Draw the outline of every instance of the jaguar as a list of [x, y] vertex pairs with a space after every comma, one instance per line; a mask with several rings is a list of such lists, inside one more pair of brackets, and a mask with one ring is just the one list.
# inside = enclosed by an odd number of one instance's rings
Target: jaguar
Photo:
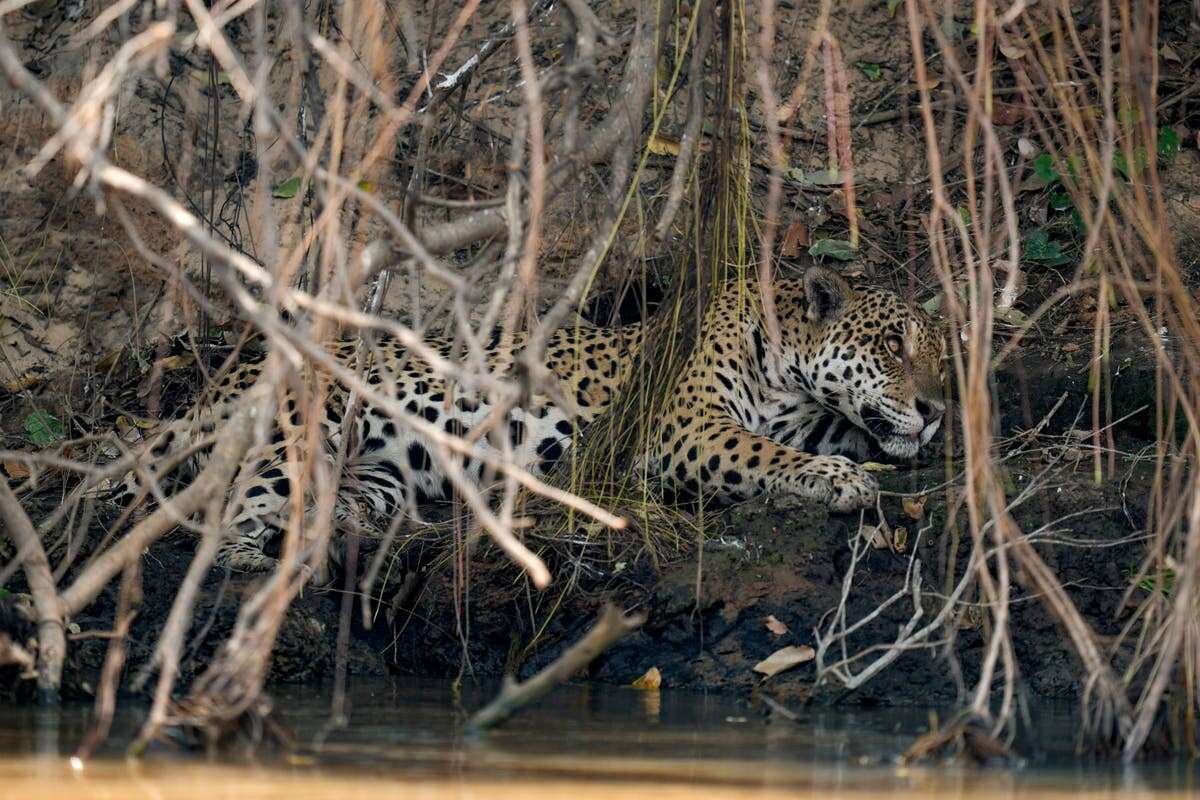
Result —
[[[875, 477], [860, 464], [864, 459], [911, 459], [935, 437], [943, 421], [945, 340], [937, 323], [919, 306], [886, 289], [852, 284], [837, 272], [816, 265], [797, 278], [778, 279], [773, 283], [778, 337], [770, 337], [757, 284], [734, 280], [720, 287], [705, 314], [694, 345], [635, 468], [669, 493], [734, 503], [761, 494], [793, 494], [822, 503], [837, 513], [872, 507], [879, 492]], [[500, 455], [537, 474], [548, 474], [588, 425], [609, 408], [634, 367], [645, 340], [642, 323], [608, 328], [569, 326], [547, 340], [545, 364], [558, 390], [529, 396], [497, 424], [487, 395], [446, 379], [424, 357], [452, 360], [456, 352], [452, 340], [427, 336], [420, 353], [381, 333], [367, 349], [348, 339], [328, 348], [329, 356], [360, 370], [365, 383], [444, 432], [473, 440], [476, 454]], [[331, 379], [319, 425], [329, 452], [344, 452], [338, 504], [390, 517], [418, 503], [451, 499], [454, 487], [422, 433], [372, 402], [355, 402], [344, 383]], [[267, 545], [282, 532], [293, 490], [287, 474], [287, 439], [278, 426], [271, 441], [253, 448], [227, 507], [218, 562], [240, 571], [266, 571], [277, 561]], [[149, 442], [148, 450], [158, 461], [168, 460], [229, 417], [251, 385], [263, 378], [264, 362], [249, 360], [230, 369], [206, 397]], [[496, 336], [484, 348], [493, 375], [508, 372], [527, 343], [525, 335]], [[471, 481], [487, 480], [487, 458], [465, 457], [461, 466]], [[142, 494], [136, 473], [128, 474], [122, 487], [126, 502]], [[185, 469], [200, 469], [203, 451], [185, 460]], [[288, 396], [284, 406], [296, 422], [296, 400]], [[491, 432], [471, 434], [482, 425]]]

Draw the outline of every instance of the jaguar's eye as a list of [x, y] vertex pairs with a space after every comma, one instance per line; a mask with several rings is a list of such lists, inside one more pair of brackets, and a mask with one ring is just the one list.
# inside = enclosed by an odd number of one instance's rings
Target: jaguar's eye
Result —
[[898, 336], [891, 335], [886, 337], [885, 342], [888, 349], [894, 355], [900, 355], [903, 349], [903, 340]]

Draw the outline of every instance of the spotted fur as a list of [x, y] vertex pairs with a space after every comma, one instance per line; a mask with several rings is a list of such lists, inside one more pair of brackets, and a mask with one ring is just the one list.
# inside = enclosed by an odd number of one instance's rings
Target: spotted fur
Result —
[[[638, 462], [639, 468], [674, 492], [734, 501], [765, 493], [792, 493], [827, 503], [836, 512], [868, 507], [878, 493], [875, 481], [856, 461], [877, 453], [909, 459], [937, 433], [943, 413], [941, 366], [945, 346], [936, 326], [922, 310], [886, 290], [852, 287], [832, 271], [813, 267], [802, 280], [781, 280], [774, 286], [781, 346], [771, 346], [755, 286], [730, 283], [710, 306], [697, 345], [679, 376], [660, 427]], [[548, 342], [546, 365], [573, 410], [546, 396], [533, 396], [477, 442], [483, 449], [510, 450], [517, 464], [545, 474], [571, 445], [577, 433], [609, 407], [642, 347], [642, 327], [634, 325], [610, 329], [570, 328], [559, 331]], [[380, 409], [366, 403], [351, 421], [347, 457], [339, 482], [339, 515], [369, 511], [386, 517], [403, 511], [413, 501], [449, 499], [453, 488], [419, 435]], [[246, 458], [253, 467], [237, 486], [224, 525], [231, 533], [218, 558], [235, 569], [263, 570], [275, 563], [266, 546], [280, 529], [291, 504], [291, 482], [286, 473], [286, 453], [300, 437], [280, 431]], [[449, 433], [470, 438], [492, 412], [485, 397], [449, 384], [396, 341], [382, 336], [369, 351], [364, 379], [412, 413]], [[163, 432], [149, 448], [161, 460], [228, 418], [245, 390], [262, 377], [263, 364], [251, 362], [230, 370], [211, 397]], [[333, 382], [319, 422], [328, 452], [340, 451], [348, 389]], [[495, 337], [486, 350], [494, 373], [507, 371], [526, 342], [519, 336], [507, 343]], [[343, 342], [330, 351], [342, 363], [354, 364], [357, 342]], [[451, 341], [431, 337], [427, 342], [443, 359], [455, 356]], [[471, 458], [463, 466], [472, 480], [484, 479], [484, 464]], [[301, 423], [294, 399], [287, 399], [285, 422]], [[137, 480], [127, 476], [126, 494], [137, 493]]]

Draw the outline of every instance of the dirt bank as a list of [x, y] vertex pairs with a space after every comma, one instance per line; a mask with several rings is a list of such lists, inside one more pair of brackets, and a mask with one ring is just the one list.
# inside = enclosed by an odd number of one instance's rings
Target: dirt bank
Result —
[[[544, 665], [587, 628], [605, 598], [645, 607], [651, 612], [646, 626], [593, 664], [589, 678], [626, 684], [653, 666], [660, 670], [665, 686], [749, 691], [761, 681], [752, 666], [786, 645], [815, 645], [813, 631], [839, 602], [858, 517], [835, 516], [788, 498], [769, 498], [729, 509], [714, 520], [703, 552], [656, 570], [645, 563], [626, 568], [618, 577], [601, 576], [558, 609], [540, 635], [540, 645], [529, 654], [525, 645], [535, 632], [527, 598], [512, 596], [505, 586], [474, 585], [466, 654], [474, 674], [498, 674], [525, 654], [518, 671], [526, 675]], [[1135, 536], [1139, 501], [1148, 485], [1148, 472], [1127, 465], [1124, 478], [1093, 485], [1088, 466], [1051, 468], [1030, 457], [1008, 465], [1010, 480], [1019, 488], [1036, 479], [1041, 488], [1014, 513], [1027, 534], [1040, 529], [1038, 551], [1053, 566], [1079, 608], [1102, 637], [1116, 634], [1122, 619], [1120, 602], [1141, 553]], [[884, 518], [907, 531], [907, 552], [872, 548], [860, 563], [847, 605], [848, 622], [862, 619], [903, 588], [914, 546], [924, 572], [923, 618], [930, 621], [939, 610], [951, 552], [956, 553], [959, 571], [969, 552], [965, 524], [956, 550], [944, 525], [948, 507], [944, 491], [929, 494], [921, 522], [905, 511], [901, 497], [885, 497]], [[1056, 625], [1036, 599], [1015, 588], [1012, 629], [1025, 688], [1044, 698], [1068, 698], [1078, 693], [1080, 669]], [[445, 582], [435, 581], [414, 610], [414, 620], [400, 633], [393, 661], [399, 671], [420, 675], [455, 674], [463, 658]], [[958, 694], [954, 668], [939, 650], [912, 650], [861, 689], [847, 696], [830, 686], [815, 697], [868, 704], [952, 702]], [[913, 614], [913, 602], [906, 596], [858, 631], [849, 643], [854, 650], [891, 642]], [[983, 616], [968, 611], [958, 618], [954, 655], [965, 685], [972, 685], [981, 652]], [[919, 492], [945, 483], [941, 465], [883, 475], [885, 490]], [[768, 685], [777, 694], [797, 698], [812, 695], [813, 662], [771, 678]], [[776, 634], [767, 625], [772, 618], [788, 630]]]
[[[655, 567], [647, 556], [606, 570], [576, 571], [573, 589], [561, 597], [573, 574], [569, 559], [554, 565], [558, 582], [542, 596], [531, 594], [500, 554], [481, 547], [471, 559], [469, 591], [455, 602], [453, 569], [435, 569], [398, 613], [380, 614], [373, 629], [362, 629], [356, 607], [350, 653], [350, 674], [396, 673], [433, 677], [498, 675], [512, 669], [524, 676], [545, 665], [586, 630], [606, 599], [649, 610], [646, 626], [596, 661], [587, 677], [604, 682], [628, 683], [653, 666], [661, 671], [664, 686], [749, 691], [761, 682], [752, 666], [787, 645], [815, 645], [814, 630], [838, 604], [859, 518], [829, 513], [788, 498], [765, 498], [709, 516], [703, 550]], [[1090, 460], [1048, 467], [1045, 460], [1063, 451], [1051, 448], [1007, 462], [1008, 478], [1015, 490], [1038, 484], [1030, 499], [1016, 508], [1015, 517], [1066, 586], [1075, 603], [1102, 637], [1116, 635], [1124, 617], [1119, 604], [1142, 551], [1136, 533], [1150, 476], [1147, 468], [1125, 463], [1116, 478], [1093, 484]], [[870, 548], [859, 564], [846, 607], [849, 623], [865, 617], [902, 589], [913, 555], [922, 564], [924, 620], [936, 616], [952, 559], [960, 571], [970, 547], [963, 520], [956, 550], [944, 525], [949, 506], [941, 464], [881, 474], [882, 486], [891, 492], [929, 492], [918, 522], [911, 497], [886, 496], [881, 507], [891, 527], [907, 530], [905, 552]], [[769, 679], [765, 686], [778, 697], [864, 704], [950, 703], [957, 697], [956, 671], [970, 687], [980, 659], [985, 618], [968, 607], [957, 617], [953, 664], [940, 649], [914, 649], [853, 694], [828, 685], [815, 691], [813, 661]], [[1024, 688], [1038, 698], [1069, 698], [1079, 692], [1080, 668], [1053, 619], [1017, 582], [1012, 604], [1012, 630]], [[334, 668], [340, 592], [329, 589], [305, 592], [291, 608], [277, 646], [271, 676], [273, 682], [306, 682], [330, 678]], [[181, 534], [150, 549], [145, 560], [144, 600], [132, 633], [126, 682], [148, 658], [191, 554], [191, 539]], [[202, 670], [232, 628], [238, 603], [257, 581], [214, 569], [205, 580], [183, 665], [185, 682]], [[852, 651], [890, 642], [913, 614], [912, 600], [905, 595], [851, 638]], [[72, 642], [68, 681], [72, 693], [86, 695], [102, 664], [105, 640], [83, 637]], [[79, 634], [110, 630], [118, 591], [114, 584], [76, 623]], [[13, 668], [0, 668], [0, 684], [14, 690]]]

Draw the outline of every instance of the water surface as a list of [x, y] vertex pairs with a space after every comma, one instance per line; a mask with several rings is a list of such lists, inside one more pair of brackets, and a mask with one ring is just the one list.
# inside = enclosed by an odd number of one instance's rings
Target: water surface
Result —
[[329, 728], [331, 692], [307, 688], [279, 688], [271, 693], [300, 746], [291, 754], [264, 752], [252, 760], [228, 757], [214, 761], [158, 747], [141, 762], [126, 761], [122, 754], [144, 710], [124, 705], [107, 750], [75, 769], [69, 759], [87, 726], [88, 709], [0, 708], [0, 799], [49, 800], [86, 797], [149, 798], [460, 797], [464, 798], [593, 797], [912, 797], [985, 799], [995, 797], [1195, 797], [1200, 789], [1200, 766], [1183, 760], [1125, 767], [1072, 757], [1071, 749], [1076, 723], [1068, 709], [1037, 709], [1037, 731], [1021, 745], [1028, 756], [1020, 768], [903, 767], [894, 758], [930, 726], [930, 709], [803, 710], [795, 722], [764, 714], [764, 706], [727, 695], [585, 686], [566, 686], [483, 738], [463, 735], [465, 716], [492, 697], [494, 685], [464, 687], [459, 694], [446, 682], [379, 679], [355, 681], [349, 699], [350, 725], [336, 729]]

